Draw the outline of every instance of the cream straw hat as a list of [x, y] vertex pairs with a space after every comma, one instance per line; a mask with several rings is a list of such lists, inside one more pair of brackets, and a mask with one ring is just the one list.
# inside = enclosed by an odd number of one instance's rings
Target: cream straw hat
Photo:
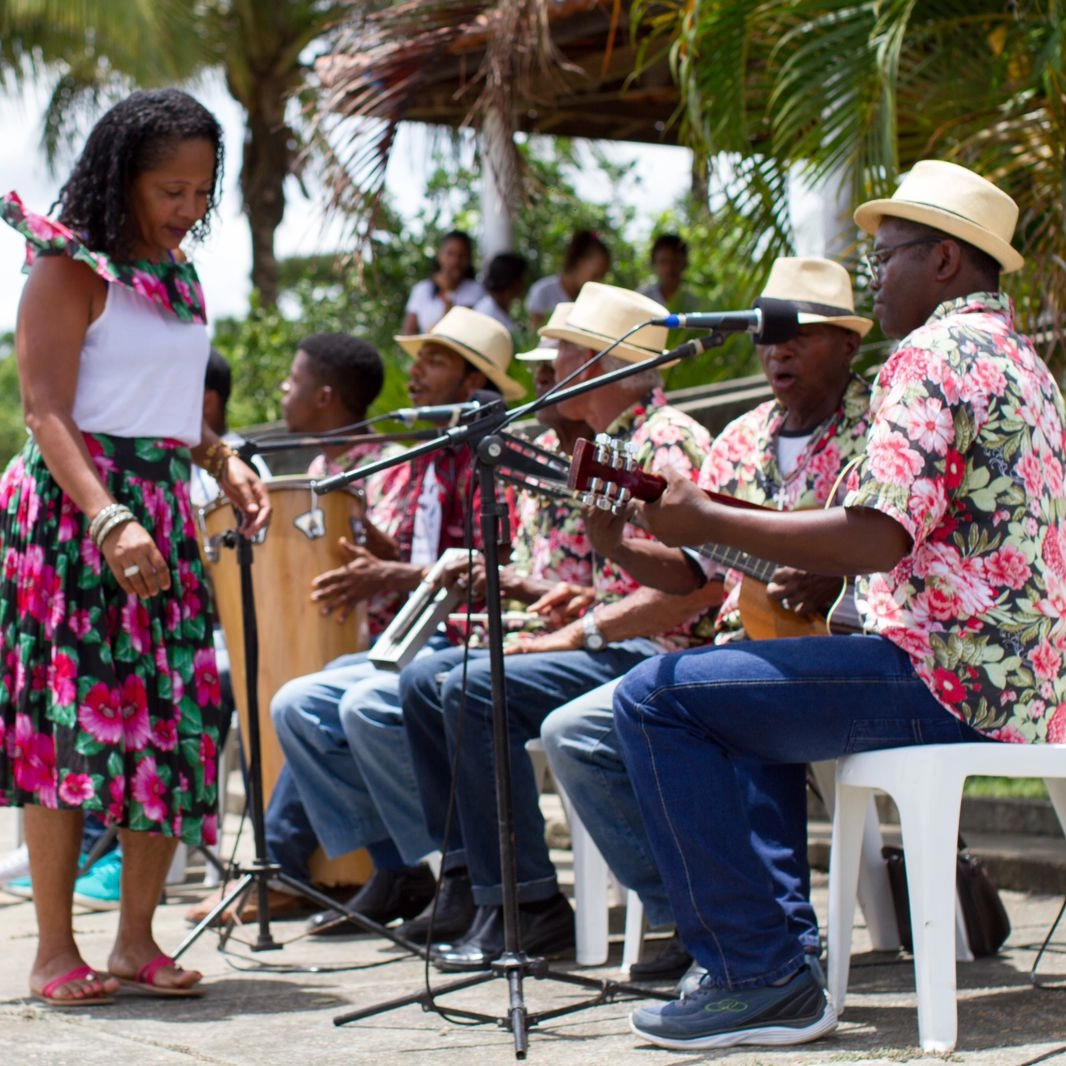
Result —
[[[595, 282], [588, 282], [581, 289], [564, 322], [554, 325], [554, 318], [540, 330], [541, 338], [567, 341], [597, 351], [606, 348], [630, 330], [652, 319], [662, 318], [669, 314], [667, 308], [645, 296], [630, 290]], [[610, 348], [610, 354], [629, 362], [638, 362], [663, 353], [667, 339], [667, 327], [650, 325], [636, 330], [625, 341]]]
[[821, 258], [781, 257], [774, 261], [761, 296], [787, 301], [795, 306], [799, 325], [822, 323], [839, 326], [865, 336], [873, 326], [873, 321], [855, 314], [852, 284], [847, 270], [838, 263]]
[[525, 395], [525, 387], [505, 373], [513, 357], [513, 344], [510, 333], [501, 323], [490, 317], [465, 307], [457, 306], [448, 311], [443, 318], [425, 334], [395, 336], [396, 343], [415, 357], [424, 344], [435, 343], [451, 349], [485, 375], [500, 391], [506, 400], [516, 400]]
[[[549, 339], [534, 349], [516, 354], [515, 359], [532, 362], [553, 361], [557, 353], [558, 341]], [[540, 333], [549, 328], [554, 328], [564, 325], [574, 305], [570, 302], [564, 302], [556, 305], [547, 321], [541, 329]]]
[[890, 199], [873, 200], [860, 205], [853, 215], [857, 225], [867, 233], [875, 234], [883, 217], [894, 217], [924, 224], [971, 244], [996, 259], [1006, 274], [1024, 266], [1024, 259], [1011, 245], [1019, 211], [1013, 199], [990, 182], [964, 167], [946, 161], [924, 160], [914, 164]]

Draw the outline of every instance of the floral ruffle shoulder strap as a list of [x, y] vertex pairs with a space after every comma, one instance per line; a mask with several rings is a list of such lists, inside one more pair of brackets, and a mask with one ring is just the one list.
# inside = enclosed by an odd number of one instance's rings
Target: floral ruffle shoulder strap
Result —
[[39, 255], [66, 255], [87, 265], [105, 281], [124, 285], [156, 303], [183, 322], [206, 324], [206, 312], [202, 289], [194, 267], [190, 262], [154, 262], [146, 260], [119, 262], [105, 254], [89, 249], [78, 235], [61, 223], [27, 210], [15, 192], [9, 192], [0, 202], [0, 217], [26, 238], [27, 246], [24, 270], [28, 270]]

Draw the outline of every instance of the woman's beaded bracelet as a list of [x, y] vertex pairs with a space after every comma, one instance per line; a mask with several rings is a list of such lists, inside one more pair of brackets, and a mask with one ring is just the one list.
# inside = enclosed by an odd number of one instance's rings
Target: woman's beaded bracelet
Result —
[[115, 505], [117, 509], [112, 511], [103, 524], [98, 527], [94, 533], [90, 528], [90, 534], [93, 541], [98, 550], [102, 550], [102, 546], [110, 533], [120, 526], [135, 520], [135, 516], [131, 510], [123, 505]]
[[206, 449], [203, 467], [216, 481], [221, 480], [227, 462], [232, 458], [236, 457], [237, 453], [224, 440], [218, 440]]
[[113, 502], [100, 510], [91, 521], [89, 527], [88, 532], [90, 537], [94, 543], [98, 543], [99, 532], [103, 527], [114, 515], [130, 511], [125, 505], [115, 502]]

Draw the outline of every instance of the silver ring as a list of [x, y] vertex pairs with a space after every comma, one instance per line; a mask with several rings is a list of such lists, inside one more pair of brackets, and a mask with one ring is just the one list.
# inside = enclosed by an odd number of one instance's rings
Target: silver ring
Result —
[[136, 563], [125, 568], [123, 571], [124, 576], [131, 577], [139, 573], [141, 568]]
[[780, 601], [781, 606], [786, 610], [791, 610], [791, 606], [789, 601], [786, 597], [782, 597]]

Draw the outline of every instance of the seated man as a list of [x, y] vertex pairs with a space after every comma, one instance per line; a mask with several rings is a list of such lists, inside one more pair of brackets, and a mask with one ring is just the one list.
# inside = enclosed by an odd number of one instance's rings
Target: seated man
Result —
[[[646, 830], [685, 944], [707, 972], [698, 988], [671, 1004], [640, 1007], [632, 1016], [633, 1031], [661, 1046], [686, 1049], [812, 1041], [836, 1028], [834, 1009], [804, 963], [804, 951], [774, 893], [782, 868], [805, 863], [806, 836], [765, 840], [750, 813], [754, 802], [781, 813], [804, 805], [804, 785], [794, 765], [882, 747], [985, 741], [1039, 743], [1061, 733], [1066, 704], [1066, 676], [1059, 668], [1066, 635], [1060, 604], [1066, 584], [1066, 500], [1061, 484], [1066, 461], [1066, 413], [1058, 387], [1028, 340], [1014, 331], [1011, 301], [999, 292], [999, 276], [1024, 262], [1011, 245], [1018, 206], [992, 184], [955, 164], [926, 160], [915, 165], [891, 198], [861, 205], [855, 221], [875, 238], [870, 260], [874, 310], [886, 335], [901, 340], [875, 381], [867, 444], [841, 507], [783, 514], [730, 508], [708, 499], [682, 474], [672, 475], [660, 501], [643, 509], [648, 526], [668, 545], [720, 543], [815, 573], [856, 575], [869, 635], [733, 643], [650, 660], [626, 676], [615, 695], [619, 742], [631, 779], [651, 785], [636, 791]], [[764, 775], [757, 796], [747, 795], [737, 757], [787, 771]]]
[[[762, 296], [791, 301], [800, 310], [798, 334], [778, 344], [758, 346], [759, 359], [775, 397], [730, 423], [715, 440], [701, 471], [700, 486], [781, 510], [824, 506], [840, 471], [864, 446], [869, 414], [869, 385], [851, 371], [852, 360], [873, 321], [855, 315], [851, 282], [844, 268], [825, 259], [780, 258], [774, 263]], [[617, 679], [552, 712], [543, 724], [541, 734], [550, 766], [610, 868], [625, 886], [639, 892], [651, 929], [673, 927], [672, 912], [645, 836], [634, 790], [624, 767], [613, 722], [613, 697]], [[622, 566], [640, 583], [677, 592], [691, 592], [700, 582], [700, 568], [716, 566], [708, 560], [695, 569], [688, 558], [653, 541], [622, 539], [623, 519], [597, 509], [584, 516], [595, 550]], [[813, 580], [782, 568], [766, 588], [771, 603], [786, 601], [801, 613], [824, 612], [841, 590], [840, 578]], [[805, 869], [794, 871], [779, 887], [779, 896], [807, 950], [820, 951], [817, 923], [806, 896]], [[667, 942], [659, 957], [632, 967], [632, 980], [671, 979], [682, 976], [692, 960], [676, 937]], [[716, 618], [716, 643], [743, 638], [740, 582], [755, 579], [739, 578]], [[806, 811], [798, 808], [788, 814], [803, 820]], [[721, 571], [709, 574], [715, 581], [723, 578]]]
[[[509, 647], [505, 681], [509, 711], [520, 929], [524, 951], [540, 954], [560, 952], [573, 945], [573, 915], [559, 888], [545, 842], [538, 790], [524, 744], [538, 733], [544, 717], [557, 706], [619, 674], [660, 649], [688, 647], [708, 625], [705, 589], [685, 598], [641, 589], [612, 563], [597, 560], [594, 582], [596, 601], [578, 619], [551, 632], [522, 638]], [[464, 938], [436, 949], [434, 959], [442, 969], [486, 969], [503, 949], [502, 898], [492, 761], [492, 676], [486, 651], [473, 652], [464, 667], [464, 649], [450, 649], [411, 664], [400, 677], [403, 713], [427, 818], [447, 808], [453, 757], [458, 756], [456, 790], [461, 833], [478, 910]], [[611, 382], [558, 405], [567, 416], [584, 418], [595, 431], [608, 431], [634, 443], [639, 460], [684, 462], [693, 477], [709, 446], [709, 434], [691, 418], [666, 404], [654, 368]], [[601, 377], [612, 369], [659, 354], [666, 335], [662, 327], [646, 326], [612, 347], [610, 354], [590, 362], [604, 344], [666, 311], [659, 304], [626, 290], [591, 282], [585, 285], [564, 324], [544, 328], [543, 335], [559, 341], [555, 370], [561, 378], [577, 371], [577, 380]]]
[[[347, 902], [349, 907], [380, 923], [416, 916], [432, 896], [435, 881], [421, 860], [436, 849], [416, 801], [416, 787], [401, 757], [390, 767], [391, 801], [384, 810], [377, 809], [352, 756], [340, 711], [343, 697], [359, 683], [359, 701], [370, 702], [384, 714], [397, 705], [396, 675], [378, 670], [362, 651], [336, 661], [322, 670], [284, 684], [272, 700], [271, 714], [301, 810], [327, 854], [332, 857], [366, 846], [375, 865], [370, 881]], [[384, 471], [382, 498], [368, 509], [372, 525], [397, 543], [397, 558], [381, 558], [365, 548], [349, 547], [352, 560], [347, 566], [317, 579], [313, 596], [327, 610], [347, 612], [360, 600], [388, 593], [394, 611], [403, 595], [416, 587], [444, 549], [466, 545], [475, 493], [471, 452], [466, 446], [435, 451]], [[409, 396], [416, 406], [463, 402], [480, 389], [495, 388], [511, 400], [523, 394], [521, 385], [506, 374], [513, 352], [510, 336], [501, 324], [467, 308], [454, 308], [427, 333], [396, 338], [415, 358], [409, 376]], [[324, 911], [310, 919], [314, 933], [351, 932], [349, 923], [337, 924], [335, 911]], [[292, 844], [292, 837], [270, 849], [288, 874], [297, 858], [284, 859]], [[291, 817], [275, 822], [280, 831], [290, 830]]]
[[[317, 333], [301, 340], [287, 376], [281, 385], [281, 412], [289, 434], [324, 434], [364, 420], [384, 383], [384, 367], [376, 348], [362, 340], [343, 333]], [[318, 842], [300, 803], [288, 770], [283, 766], [272, 791], [266, 813], [267, 854], [295, 879], [310, 880], [308, 861]], [[397, 445], [384, 440], [325, 445], [308, 470], [312, 476], [322, 476], [369, 463], [403, 450]], [[369, 510], [374, 512], [378, 525], [364, 524], [373, 546], [392, 548], [388, 534], [398, 509], [383, 510], [392, 489], [384, 473], [368, 480], [364, 490]], [[387, 622], [396, 603], [384, 595], [368, 604], [368, 629], [375, 635]], [[300, 901], [293, 895], [276, 892], [271, 895], [272, 911], [278, 915], [299, 907]], [[217, 894], [190, 908], [187, 917], [192, 923], [202, 920], [222, 898]], [[205, 418], [225, 411], [225, 405], [214, 402], [210, 364], [205, 395]], [[218, 494], [202, 476], [198, 483], [205, 502]], [[255, 903], [254, 894], [241, 914], [250, 919]], [[351, 608], [341, 603], [335, 615], [342, 621]], [[386, 532], [376, 534], [379, 525]]]

